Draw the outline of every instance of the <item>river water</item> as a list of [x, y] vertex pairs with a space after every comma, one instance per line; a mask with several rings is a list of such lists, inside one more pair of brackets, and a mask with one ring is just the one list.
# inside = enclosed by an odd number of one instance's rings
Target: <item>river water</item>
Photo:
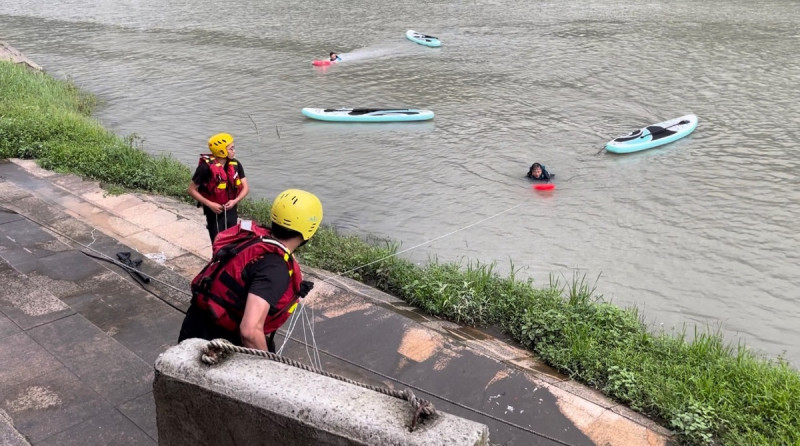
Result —
[[[123, 135], [136, 133], [149, 153], [168, 153], [193, 166], [209, 135], [221, 131], [233, 133], [254, 196], [271, 198], [286, 187], [301, 187], [319, 194], [325, 206], [325, 221], [349, 233], [372, 234], [401, 242], [406, 258], [495, 262], [502, 275], [512, 268], [544, 285], [552, 273], [563, 282], [576, 274], [596, 284], [597, 292], [620, 306], [637, 306], [654, 329], [710, 327], [771, 356], [781, 355], [800, 368], [800, 156], [800, 4], [795, 0], [620, 1], [616, 0], [548, 1], [449, 0], [392, 2], [305, 0], [283, 2], [249, 0], [164, 2], [160, 0], [3, 0], [0, 4], [0, 37], [61, 78], [69, 78], [105, 101], [96, 115], [106, 126]], [[627, 155], [597, 153], [606, 141], [629, 130], [689, 113], [699, 115], [699, 128], [688, 138], [658, 149]], [[300, 114], [301, 107], [425, 107], [437, 113], [434, 122], [406, 124], [340, 124], [309, 121]], [[523, 175], [534, 160], [556, 173], [556, 191], [534, 192]], [[444, 46], [433, 50], [404, 40], [407, 28], [439, 36]], [[346, 62], [326, 69], [312, 68], [311, 59], [324, 58], [330, 50], [339, 52]]]

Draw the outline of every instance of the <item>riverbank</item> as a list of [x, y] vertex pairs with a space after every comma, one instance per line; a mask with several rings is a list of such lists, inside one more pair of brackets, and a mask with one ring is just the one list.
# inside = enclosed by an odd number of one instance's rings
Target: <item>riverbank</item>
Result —
[[[701, 445], [715, 440], [727, 444], [790, 444], [800, 441], [800, 375], [783, 361], [756, 356], [745, 348], [726, 345], [718, 333], [700, 333], [691, 340], [667, 333], [650, 333], [635, 310], [619, 308], [601, 301], [585, 278], [575, 277], [570, 284], [554, 283], [547, 289], [534, 288], [531, 282], [495, 275], [491, 265], [469, 263], [465, 265], [432, 263], [422, 267], [393, 256], [398, 247], [390, 242], [370, 244], [357, 237], [339, 234], [326, 227], [301, 252], [304, 264], [344, 274], [390, 293], [435, 315], [467, 325], [498, 326], [557, 369], [660, 421], [678, 433], [682, 441]], [[0, 63], [0, 83], [6, 87], [0, 96], [0, 157], [36, 158], [42, 167], [62, 172], [72, 172], [101, 181], [113, 190], [121, 188], [139, 189], [183, 198], [190, 174], [189, 168], [168, 157], [153, 157], [136, 147], [136, 141], [115, 136], [90, 117], [92, 99], [71, 85], [8, 63]], [[242, 214], [265, 221], [269, 204], [264, 200], [242, 203]]]

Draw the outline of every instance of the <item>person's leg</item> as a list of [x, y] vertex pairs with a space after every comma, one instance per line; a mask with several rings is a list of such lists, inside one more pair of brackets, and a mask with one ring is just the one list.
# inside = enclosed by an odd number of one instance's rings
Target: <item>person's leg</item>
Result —
[[208, 319], [204, 312], [192, 303], [187, 311], [185, 318], [182, 324], [178, 340], [179, 343], [186, 339], [192, 338], [211, 339], [208, 329], [207, 320]]
[[207, 228], [212, 244], [218, 232], [218, 219], [217, 215], [209, 209], [205, 208], [204, 209], [207, 224]]
[[214, 324], [214, 321], [210, 314], [202, 310], [194, 304], [191, 304], [188, 310], [180, 331], [178, 342], [191, 338], [198, 338], [208, 340], [212, 340], [221, 338], [229, 341], [235, 345], [241, 346], [242, 344], [240, 335], [226, 330]]

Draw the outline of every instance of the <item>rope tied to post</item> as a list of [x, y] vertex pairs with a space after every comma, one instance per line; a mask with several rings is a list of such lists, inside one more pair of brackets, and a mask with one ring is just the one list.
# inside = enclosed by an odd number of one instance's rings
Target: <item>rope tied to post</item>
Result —
[[439, 415], [431, 402], [421, 398], [417, 398], [411, 390], [407, 388], [402, 391], [366, 384], [338, 375], [326, 372], [291, 359], [269, 352], [261, 350], [238, 346], [225, 339], [215, 339], [207, 343], [203, 348], [203, 352], [201, 356], [201, 361], [209, 366], [219, 364], [233, 352], [263, 357], [287, 365], [295, 367], [377, 392], [389, 396], [408, 401], [414, 410], [414, 414], [410, 426], [411, 432], [416, 428], [421, 418], [429, 418]]

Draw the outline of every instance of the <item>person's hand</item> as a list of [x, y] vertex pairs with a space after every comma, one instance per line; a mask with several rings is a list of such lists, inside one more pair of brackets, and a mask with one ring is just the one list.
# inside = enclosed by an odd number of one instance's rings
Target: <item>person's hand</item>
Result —
[[314, 286], [314, 282], [303, 280], [305, 281], [301, 281], [298, 293], [296, 294], [300, 297], [303, 298], [312, 290]]
[[212, 202], [210, 202], [208, 206], [215, 214], [219, 214], [223, 212], [224, 208], [224, 205], [218, 203]]
[[224, 205], [224, 209], [232, 209], [237, 204], [237, 200], [235, 199], [231, 200], [230, 200]]

